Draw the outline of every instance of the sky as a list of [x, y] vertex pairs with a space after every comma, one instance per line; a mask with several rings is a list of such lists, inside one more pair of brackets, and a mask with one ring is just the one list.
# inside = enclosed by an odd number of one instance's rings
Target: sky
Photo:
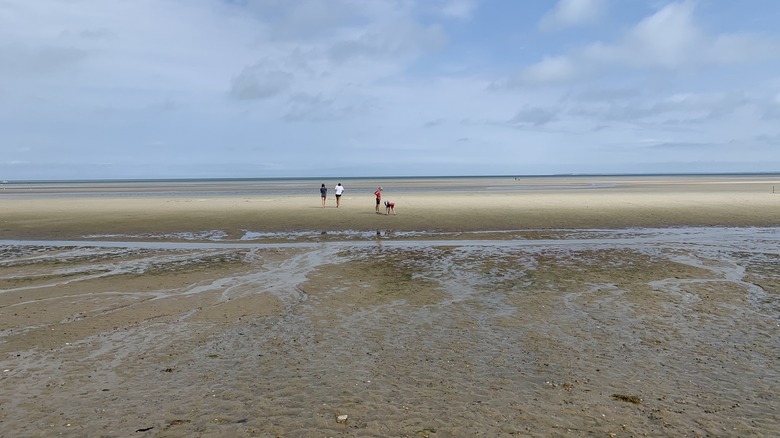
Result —
[[191, 0], [0, 0], [0, 180], [323, 177], [664, 173], [778, 172], [780, 167], [780, 2], [772, 0]]

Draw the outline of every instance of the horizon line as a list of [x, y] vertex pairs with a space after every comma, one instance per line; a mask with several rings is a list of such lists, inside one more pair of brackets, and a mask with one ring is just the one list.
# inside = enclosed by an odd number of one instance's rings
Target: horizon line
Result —
[[684, 172], [618, 173], [564, 173], [542, 174], [514, 174], [470, 175], [404, 175], [382, 176], [289, 176], [263, 177], [160, 177], [138, 178], [88, 178], [78, 179], [74, 178], [58, 179], [23, 179], [1, 180], [0, 184], [33, 183], [97, 182], [149, 182], [172, 181], [245, 181], [268, 180], [308, 180], [335, 179], [356, 180], [363, 179], [367, 180], [374, 179], [416, 179], [473, 178], [509, 178], [570, 177], [653, 176], [722, 176], [729, 175], [733, 176], [766, 175], [780, 175], [780, 170], [774, 171], [738, 172]]

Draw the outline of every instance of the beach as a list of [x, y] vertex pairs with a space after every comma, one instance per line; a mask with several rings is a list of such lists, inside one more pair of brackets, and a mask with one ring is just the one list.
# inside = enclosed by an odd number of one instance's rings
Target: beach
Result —
[[[373, 180], [344, 181], [346, 188], [341, 207], [336, 211], [331, 181], [327, 208], [321, 208], [318, 181], [174, 183], [30, 184], [9, 185], [0, 190], [0, 209], [3, 213], [0, 239], [82, 239], [89, 235], [179, 236], [183, 233], [207, 234], [216, 230], [228, 239], [240, 238], [247, 232], [315, 233], [345, 231], [491, 231], [529, 229], [560, 229], [698, 226], [780, 226], [780, 176], [768, 176], [530, 177], [517, 180], [510, 177]], [[398, 214], [391, 218], [375, 218], [374, 189], [384, 184], [384, 199], [395, 201]]]
[[[628, 176], [236, 181], [42, 183], [5, 185], [0, 194], [0, 436], [137, 436], [182, 437], [284, 436], [427, 437], [494, 436], [774, 436], [780, 433], [780, 244], [780, 177], [776, 175], [699, 175], [691, 176]], [[384, 198], [396, 202], [397, 215], [376, 215], [373, 191], [381, 184]], [[337, 209], [332, 191], [338, 181], [347, 188]], [[329, 187], [327, 208], [320, 207], [319, 184]]]

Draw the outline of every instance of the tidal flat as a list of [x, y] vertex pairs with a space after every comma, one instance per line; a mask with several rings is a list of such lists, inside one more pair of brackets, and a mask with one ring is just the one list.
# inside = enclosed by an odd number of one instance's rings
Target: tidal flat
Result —
[[775, 436], [780, 434], [780, 228], [691, 228], [556, 230], [458, 234], [427, 240], [389, 234], [334, 240], [326, 236], [271, 245], [245, 240], [171, 243], [113, 238], [106, 242], [0, 241], [0, 429], [9, 436], [215, 436], [396, 436], [421, 437], [496, 436]]

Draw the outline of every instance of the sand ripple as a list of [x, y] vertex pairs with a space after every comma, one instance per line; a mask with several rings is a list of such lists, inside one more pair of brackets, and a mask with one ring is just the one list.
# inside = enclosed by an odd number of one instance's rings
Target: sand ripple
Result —
[[542, 237], [520, 233], [511, 238], [420, 241], [386, 238], [359, 241], [294, 244], [204, 244], [5, 242], [0, 250], [0, 423], [6, 436], [430, 436], [774, 436], [779, 434], [780, 280], [778, 273], [780, 228], [695, 228], [606, 231], [545, 231]]

